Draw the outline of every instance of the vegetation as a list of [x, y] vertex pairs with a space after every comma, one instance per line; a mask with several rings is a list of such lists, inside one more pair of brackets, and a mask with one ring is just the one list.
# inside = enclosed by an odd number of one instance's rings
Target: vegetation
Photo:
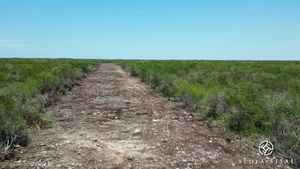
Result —
[[183, 102], [185, 108], [195, 112], [195, 116], [205, 120], [215, 120], [221, 123], [229, 130], [244, 137], [266, 137], [271, 138], [278, 150], [288, 158], [294, 158], [299, 160], [300, 156], [300, 69], [300, 62], [248, 61], [117, 61], [121, 66], [140, 78], [141, 80], [154, 86], [162, 92], [167, 97]]
[[51, 98], [55, 92], [63, 92], [70, 89], [76, 82], [78, 80], [92, 70], [97, 67], [97, 62], [88, 60], [54, 59], [0, 59], [0, 146], [4, 147], [7, 149], [14, 144], [26, 145], [28, 143], [27, 128], [35, 126], [42, 126], [51, 121], [51, 115], [44, 113], [46, 108], [51, 102]]
[[[116, 61], [120, 65], [145, 82], [152, 85], [162, 92], [165, 96], [182, 102], [184, 107], [189, 110], [195, 112], [195, 116], [203, 120], [215, 120], [226, 127], [230, 131], [245, 137], [266, 137], [271, 138], [277, 149], [288, 158], [300, 159], [300, 62], [248, 61]], [[47, 125], [53, 116], [45, 113], [45, 108], [51, 104], [51, 97], [58, 92], [62, 93], [72, 88], [80, 78], [84, 76], [90, 71], [96, 68], [98, 62], [87, 60], [61, 59], [0, 59], [0, 145], [7, 148], [14, 144], [26, 145], [29, 139], [27, 135], [28, 127]]]

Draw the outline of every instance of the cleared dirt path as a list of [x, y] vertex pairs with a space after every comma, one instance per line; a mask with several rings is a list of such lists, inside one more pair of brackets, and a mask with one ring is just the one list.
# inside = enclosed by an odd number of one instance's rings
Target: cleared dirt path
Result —
[[214, 127], [210, 127], [202, 122], [194, 121], [190, 113], [186, 112], [175, 103], [168, 101], [151, 88], [125, 72], [115, 64], [102, 64], [98, 70], [92, 73], [71, 91], [61, 96], [49, 109], [57, 115], [57, 119], [50, 128], [31, 131], [32, 142], [19, 157], [12, 160], [0, 163], [1, 168], [138, 168], [231, 168], [268, 168], [264, 166], [238, 164], [240, 159], [257, 157], [257, 150], [248, 147], [238, 140], [228, 141], [228, 136]]

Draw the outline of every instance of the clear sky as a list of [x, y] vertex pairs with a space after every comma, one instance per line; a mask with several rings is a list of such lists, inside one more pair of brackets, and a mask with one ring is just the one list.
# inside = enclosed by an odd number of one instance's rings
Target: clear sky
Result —
[[300, 60], [300, 0], [0, 0], [0, 57], [63, 57], [86, 58], [157, 59], [261, 59]]

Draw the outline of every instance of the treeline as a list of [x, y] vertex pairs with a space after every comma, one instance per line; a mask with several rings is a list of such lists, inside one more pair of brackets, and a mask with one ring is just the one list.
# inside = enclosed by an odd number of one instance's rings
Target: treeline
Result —
[[98, 62], [87, 60], [63, 59], [0, 59], [0, 144], [6, 151], [12, 144], [19, 144], [25, 146], [29, 140], [27, 133], [28, 127], [33, 127], [42, 126], [48, 123], [51, 117], [45, 113], [45, 108], [51, 104], [51, 97], [58, 92], [64, 92], [71, 89], [79, 79], [97, 67]]
[[[195, 116], [204, 120], [214, 120], [222, 124], [229, 130], [235, 133], [248, 138], [253, 138], [266, 137], [271, 138], [277, 150], [289, 158], [300, 159], [300, 62], [277, 61], [117, 61], [121, 66], [131, 72], [132, 75], [137, 76], [143, 81], [154, 86], [162, 92], [167, 97], [183, 102], [185, 108], [191, 111], [195, 112]], [[300, 167], [299, 162], [296, 166]]]

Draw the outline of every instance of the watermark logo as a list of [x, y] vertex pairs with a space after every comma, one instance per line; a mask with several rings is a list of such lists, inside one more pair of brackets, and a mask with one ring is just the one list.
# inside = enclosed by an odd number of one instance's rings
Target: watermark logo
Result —
[[264, 140], [266, 141], [262, 141], [259, 145], [259, 150], [260, 154], [265, 155], [263, 156], [268, 156], [272, 154], [274, 150], [274, 146], [273, 146], [272, 142], [268, 141], [270, 140]]
[[239, 164], [258, 165], [293, 165], [295, 164], [294, 159], [290, 158], [284, 158], [279, 156], [275, 156], [271, 157], [270, 156], [274, 151], [274, 146], [271, 141], [267, 140], [260, 142], [258, 149], [260, 154], [263, 156], [261, 157], [248, 157], [240, 158], [238, 162]]

